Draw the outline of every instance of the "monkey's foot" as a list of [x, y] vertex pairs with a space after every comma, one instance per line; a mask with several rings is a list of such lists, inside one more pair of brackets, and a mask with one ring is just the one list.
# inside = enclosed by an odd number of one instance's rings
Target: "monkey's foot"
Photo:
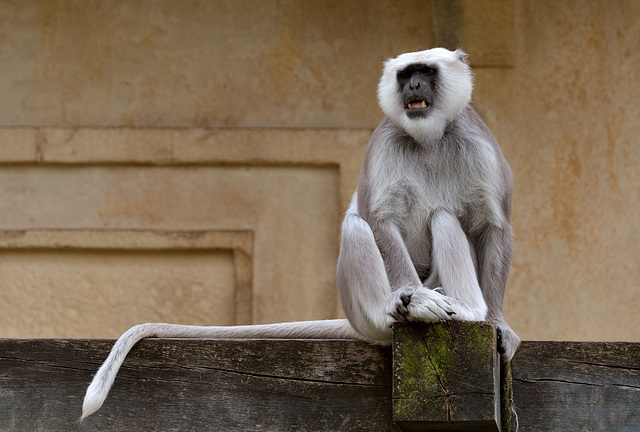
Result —
[[388, 301], [387, 312], [393, 319], [399, 322], [414, 321], [434, 322], [450, 320], [454, 313], [449, 302], [447, 297], [437, 291], [420, 286], [418, 287], [410, 287], [400, 288], [392, 293], [389, 297]]
[[521, 341], [515, 332], [503, 321], [501, 322], [496, 322], [498, 343], [498, 350], [502, 356], [505, 361], [510, 361], [513, 357]]

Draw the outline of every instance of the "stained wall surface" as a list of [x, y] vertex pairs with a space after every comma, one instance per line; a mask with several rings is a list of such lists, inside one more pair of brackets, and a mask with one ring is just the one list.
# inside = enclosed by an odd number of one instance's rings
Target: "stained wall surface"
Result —
[[403, 52], [454, 43], [466, 49], [476, 73], [474, 104], [498, 139], [515, 173], [514, 222], [516, 245], [505, 305], [506, 318], [523, 339], [639, 340], [640, 222], [640, 49], [640, 5], [633, 1], [497, 1], [475, 2], [407, 1], [123, 1], [0, 1], [0, 193], [0, 337], [114, 337], [130, 326], [147, 320], [200, 324], [228, 324], [341, 317], [334, 279], [341, 217], [356, 182], [368, 137], [382, 117], [376, 101], [376, 88], [383, 60]]
[[512, 320], [526, 338], [566, 340], [640, 340], [640, 316], [635, 312], [640, 306], [640, 77], [637, 72], [640, 67], [640, 3], [632, 1], [599, 2], [595, 1], [545, 2], [531, 1], [518, 4], [516, 41], [518, 52], [516, 67], [510, 70], [484, 69], [477, 74], [476, 97], [488, 122], [499, 138], [514, 169], [516, 185], [514, 208], [516, 247], [506, 308]]

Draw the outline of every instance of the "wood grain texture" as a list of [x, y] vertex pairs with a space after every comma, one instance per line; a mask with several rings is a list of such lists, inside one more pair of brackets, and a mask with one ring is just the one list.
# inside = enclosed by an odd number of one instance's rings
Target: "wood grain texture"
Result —
[[257, 340], [239, 341], [147, 339], [138, 344], [130, 353], [103, 408], [80, 425], [77, 421], [86, 387], [99, 365], [106, 357], [114, 341], [106, 340], [0, 340], [0, 431], [97, 431], [102, 430], [171, 431], [352, 431], [395, 431], [391, 418], [391, 365], [390, 350], [354, 341], [263, 341]]
[[[147, 339], [136, 346], [125, 363], [103, 408], [80, 425], [77, 421], [85, 388], [114, 343], [110, 340], [30, 340], [0, 339], [0, 431], [98, 431], [102, 430], [171, 431], [398, 431], [392, 422], [392, 391], [391, 350], [353, 341], [240, 341]], [[512, 362], [513, 396], [520, 432], [583, 431], [600, 432], [637, 431], [640, 420], [640, 343], [523, 342]]]
[[515, 411], [518, 415], [520, 432], [575, 431], [606, 432], [640, 431], [640, 343], [576, 342], [523, 342], [512, 361], [513, 386]]

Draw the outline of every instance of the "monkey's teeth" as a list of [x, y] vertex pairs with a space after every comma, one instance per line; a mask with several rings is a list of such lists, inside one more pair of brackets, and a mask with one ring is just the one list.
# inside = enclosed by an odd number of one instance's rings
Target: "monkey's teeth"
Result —
[[414, 102], [410, 103], [407, 105], [407, 109], [415, 109], [426, 108], [426, 102], [423, 100], [422, 100], [418, 102]]

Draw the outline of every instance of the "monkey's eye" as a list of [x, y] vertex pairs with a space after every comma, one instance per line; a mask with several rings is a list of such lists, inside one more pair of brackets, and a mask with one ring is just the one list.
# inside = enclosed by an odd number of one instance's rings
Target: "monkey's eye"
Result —
[[413, 71], [411, 70], [405, 69], [397, 73], [397, 79], [400, 81], [408, 81], [411, 77], [413, 73]]
[[422, 71], [426, 74], [430, 76], [432, 76], [436, 74], [436, 69], [429, 67], [427, 67]]

